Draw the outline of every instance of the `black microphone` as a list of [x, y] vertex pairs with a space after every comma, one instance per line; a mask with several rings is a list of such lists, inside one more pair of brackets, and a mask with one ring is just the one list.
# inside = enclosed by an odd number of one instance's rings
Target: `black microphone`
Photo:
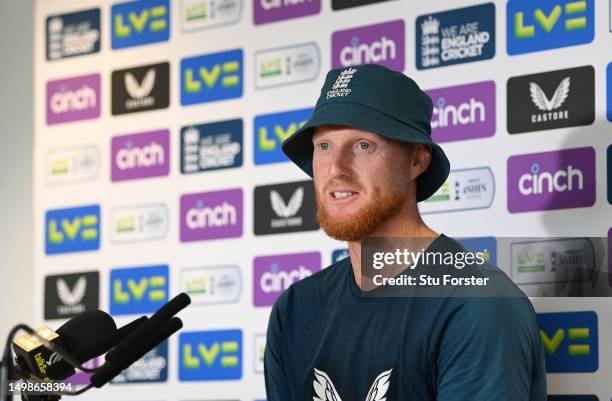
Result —
[[[143, 316], [123, 326], [117, 330], [100, 338], [95, 341], [81, 341], [82, 344], [74, 346], [74, 350], [69, 349], [71, 356], [80, 364], [86, 362], [107, 352], [128, 336], [132, 332], [149, 319], [145, 316]], [[70, 376], [65, 374], [71, 366], [68, 361], [62, 359], [48, 366], [47, 373], [50, 378], [58, 379], [62, 380]]]
[[60, 336], [64, 344], [65, 349], [70, 352], [83, 346], [94, 342], [107, 335], [111, 335], [117, 331], [117, 327], [115, 322], [109, 314], [100, 310], [92, 310], [83, 312], [69, 320], [57, 329], [56, 331]]
[[141, 325], [149, 319], [145, 316], [143, 316], [123, 326], [111, 334], [94, 343], [75, 349], [74, 354], [73, 352], [74, 357], [82, 363], [107, 352], [123, 340]]
[[[76, 349], [85, 345], [93, 343], [117, 331], [114, 320], [107, 313], [98, 310], [82, 312], [68, 321], [55, 331], [43, 326], [37, 329], [36, 333], [40, 335], [63, 353], [68, 355]], [[74, 367], [69, 364], [64, 365], [64, 369], [56, 371], [54, 376], [50, 376], [48, 370], [50, 365], [62, 359], [61, 355], [53, 349], [49, 349], [37, 338], [29, 333], [19, 337], [13, 341], [13, 349], [15, 353], [18, 367], [25, 373], [48, 381], [52, 379], [65, 378], [75, 373]]]
[[[45, 368], [42, 376], [34, 374], [28, 369], [20, 372], [22, 378], [36, 382], [49, 381], [53, 378], [68, 377], [67, 371], [61, 368], [62, 364], [69, 366], [73, 374], [75, 367], [87, 372], [96, 372], [90, 377], [91, 383], [84, 388], [75, 392], [55, 392], [52, 397], [64, 395], [76, 395], [84, 393], [93, 387], [101, 387], [173, 334], [182, 328], [182, 321], [174, 315], [191, 303], [190, 297], [186, 293], [181, 293], [166, 304], [148, 319], [144, 316], [122, 327], [118, 331], [112, 318], [104, 312], [100, 311], [85, 312], [74, 317], [58, 330], [66, 340], [69, 347], [65, 348], [59, 344], [60, 335], [45, 327], [41, 328], [40, 334], [24, 324], [13, 327], [9, 336], [10, 340], [18, 330], [24, 330], [29, 333], [24, 336], [24, 344], [31, 346], [34, 339], [39, 343], [29, 351], [39, 350], [39, 346], [43, 346], [47, 356], [53, 352], [57, 361], [49, 371], [51, 358], [42, 360]], [[2, 362], [8, 365], [1, 368], [2, 377], [0, 389], [5, 395], [6, 378], [12, 378], [9, 346], [6, 347]], [[116, 347], [106, 354], [106, 363], [99, 368], [91, 369], [80, 366], [83, 362], [107, 352], [111, 347]], [[16, 353], [25, 352], [24, 347], [16, 346], [19, 341], [15, 340], [13, 347]], [[35, 361], [40, 367], [41, 355], [40, 351]], [[83, 333], [89, 338], [83, 339]], [[39, 334], [42, 340], [38, 339]]]
[[176, 314], [190, 304], [191, 300], [189, 296], [185, 293], [181, 293], [175, 297], [163, 306], [156, 312], [145, 322], [135, 329], [132, 333], [128, 335], [124, 341], [119, 344], [112, 350], [105, 355], [105, 361], [113, 361], [118, 357], [123, 358], [133, 353], [141, 344], [144, 340], [148, 338], [166, 322]]
[[91, 376], [90, 381], [93, 386], [97, 388], [101, 387], [110, 381], [125, 369], [141, 358], [148, 352], [164, 341], [173, 334], [182, 328], [182, 321], [177, 317], [172, 317], [163, 324], [153, 333], [149, 337], [141, 338], [139, 343], [128, 353], [124, 354], [116, 354], [112, 361], [107, 361], [98, 371]]

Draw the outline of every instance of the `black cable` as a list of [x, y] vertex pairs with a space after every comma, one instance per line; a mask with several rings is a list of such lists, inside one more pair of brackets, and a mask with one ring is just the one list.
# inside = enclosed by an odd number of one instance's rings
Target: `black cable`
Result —
[[[83, 366], [64, 350], [64, 349], [50, 342], [40, 335], [31, 327], [24, 324], [18, 324], [12, 328], [7, 337], [3, 354], [0, 371], [2, 375], [0, 378], [0, 396], [5, 401], [13, 401], [13, 396], [8, 390], [9, 384], [14, 378], [14, 371], [17, 370], [26, 380], [40, 382], [44, 382], [34, 376], [25, 374], [21, 369], [17, 369], [13, 364], [11, 346], [17, 333], [22, 330], [35, 337], [47, 348], [61, 356], [65, 360], [74, 367], [86, 372], [93, 373], [97, 372], [98, 368], [89, 369]], [[76, 392], [71, 393], [65, 392], [58, 392], [57, 396], [66, 395], [78, 395], [92, 387], [90, 384], [86, 387]]]
[[3, 353], [2, 362], [3, 367], [0, 369], [1, 373], [0, 382], [0, 396], [6, 401], [13, 401], [13, 394], [9, 394], [8, 387], [9, 381], [13, 380], [13, 366], [11, 346], [14, 338], [18, 331], [23, 330], [31, 334], [35, 331], [25, 324], [18, 324], [12, 328], [7, 337]]

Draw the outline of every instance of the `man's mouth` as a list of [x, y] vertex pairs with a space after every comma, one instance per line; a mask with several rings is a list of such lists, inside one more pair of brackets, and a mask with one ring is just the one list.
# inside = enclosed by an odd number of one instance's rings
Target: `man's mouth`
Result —
[[332, 200], [334, 204], [340, 204], [347, 203], [355, 199], [359, 194], [359, 192], [342, 189], [340, 190], [336, 190], [332, 191], [329, 193]]

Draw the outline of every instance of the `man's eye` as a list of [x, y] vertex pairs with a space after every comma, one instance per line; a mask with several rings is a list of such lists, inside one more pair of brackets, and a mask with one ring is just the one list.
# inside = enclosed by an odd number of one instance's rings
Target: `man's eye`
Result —
[[320, 143], [320, 149], [325, 150], [329, 149], [328, 148], [328, 143]]
[[368, 149], [370, 146], [370, 144], [366, 142], [360, 142], [360, 148], [366, 150], [364, 149]]

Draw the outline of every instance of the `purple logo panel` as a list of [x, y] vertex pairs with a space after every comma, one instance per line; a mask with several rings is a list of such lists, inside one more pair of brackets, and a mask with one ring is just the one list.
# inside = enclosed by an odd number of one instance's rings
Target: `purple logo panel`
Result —
[[253, 0], [254, 22], [256, 25], [268, 23], [318, 14], [321, 8], [321, 0]]
[[48, 125], [73, 121], [97, 118], [100, 116], [100, 74], [92, 74], [73, 78], [51, 81], [47, 82], [46, 111], [46, 119]]
[[255, 307], [271, 306], [284, 290], [285, 290], [292, 284], [321, 270], [321, 254], [318, 252], [302, 253], [278, 255], [255, 257], [254, 262], [253, 285], [253, 299]]
[[334, 32], [332, 36], [332, 69], [368, 63], [379, 64], [396, 71], [403, 71], [405, 66], [405, 27], [403, 19], [394, 21]]
[[186, 242], [216, 239], [241, 237], [243, 229], [243, 193], [241, 188], [218, 191], [183, 195], [180, 200], [180, 238], [181, 242]]
[[561, 209], [592, 206], [595, 202], [596, 191], [595, 186], [596, 181], [595, 172], [595, 150], [591, 147], [585, 147], [555, 151], [511, 156], [507, 163], [508, 177], [507, 181], [508, 205], [509, 212], [514, 213], [533, 211]]
[[470, 84], [436, 89], [427, 91], [433, 102], [434, 109], [432, 119], [432, 138], [437, 142], [445, 142], [488, 137], [495, 135], [496, 125], [496, 116], [495, 87], [494, 80]]
[[169, 138], [170, 134], [168, 130], [155, 131], [142, 133], [125, 135], [113, 137], [111, 141], [111, 177], [112, 181], [119, 181], [164, 176], [169, 174], [169, 167], [170, 149]]

